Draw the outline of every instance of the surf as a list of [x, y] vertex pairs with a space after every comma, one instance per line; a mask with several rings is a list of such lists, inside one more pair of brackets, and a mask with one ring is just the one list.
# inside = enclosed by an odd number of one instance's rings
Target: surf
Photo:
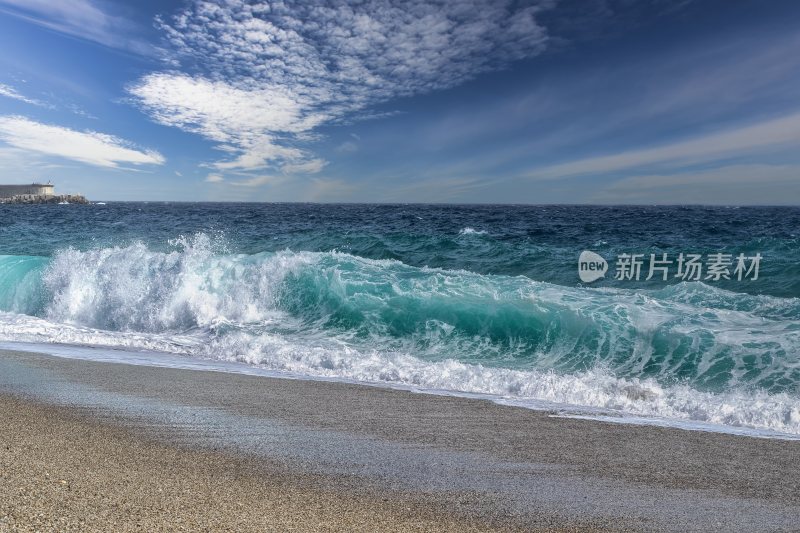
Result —
[[277, 251], [232, 254], [224, 243], [206, 233], [171, 240], [166, 249], [154, 249], [141, 242], [82, 250], [67, 247], [50, 257], [0, 256], [0, 340], [12, 342], [57, 343], [154, 351], [210, 360], [234, 361], [260, 368], [303, 375], [491, 395], [515, 401], [539, 400], [645, 415], [800, 433], [800, 318], [798, 299], [739, 294], [699, 283], [685, 283], [652, 290], [570, 287], [514, 276], [413, 266], [391, 259], [369, 259], [342, 252]]

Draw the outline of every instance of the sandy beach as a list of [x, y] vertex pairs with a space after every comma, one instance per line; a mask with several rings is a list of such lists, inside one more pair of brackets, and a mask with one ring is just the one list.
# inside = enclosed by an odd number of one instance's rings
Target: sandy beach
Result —
[[357, 385], [83, 361], [7, 350], [0, 353], [0, 530], [421, 530], [525, 530], [776, 531], [797, 529], [800, 512], [800, 442], [551, 417], [548, 413], [498, 405], [482, 400], [438, 396]]

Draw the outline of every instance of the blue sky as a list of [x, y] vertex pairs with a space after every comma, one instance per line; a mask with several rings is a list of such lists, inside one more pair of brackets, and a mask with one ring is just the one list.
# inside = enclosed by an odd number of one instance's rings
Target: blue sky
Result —
[[800, 3], [788, 1], [613, 0], [457, 1], [423, 2], [412, 0], [241, 2], [109, 2], [97, 0], [0, 0], [0, 184], [52, 180], [60, 192], [80, 192], [95, 200], [531, 203], [628, 203], [797, 204], [800, 195]]

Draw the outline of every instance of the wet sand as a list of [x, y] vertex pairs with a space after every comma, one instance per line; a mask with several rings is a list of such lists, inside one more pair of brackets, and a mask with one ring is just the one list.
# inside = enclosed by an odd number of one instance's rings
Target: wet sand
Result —
[[289, 474], [264, 463], [257, 464], [240, 457], [164, 445], [107, 425], [95, 423], [67, 411], [0, 396], [3, 433], [0, 454], [0, 531], [204, 531], [329, 530], [350, 531], [355, 529], [437, 531], [475, 531], [490, 527], [451, 518], [452, 513], [429, 503], [399, 498], [391, 501], [331, 489], [312, 476], [297, 472]]
[[548, 413], [492, 404], [488, 401], [428, 395], [357, 385], [82, 361], [29, 353], [1, 351], [0, 366], [0, 531], [9, 530], [318, 530], [456, 530], [517, 529], [562, 530], [743, 531], [788, 530], [800, 528], [800, 442], [550, 417]]

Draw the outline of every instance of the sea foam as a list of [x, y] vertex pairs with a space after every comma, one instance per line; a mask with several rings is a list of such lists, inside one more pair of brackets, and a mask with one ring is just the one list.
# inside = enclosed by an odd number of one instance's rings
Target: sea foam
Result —
[[455, 392], [486, 394], [515, 401], [544, 401], [641, 415], [764, 429], [800, 435], [799, 361], [800, 329], [798, 300], [737, 294], [698, 283], [681, 284], [650, 291], [569, 287], [534, 281], [524, 277], [481, 275], [473, 272], [411, 267], [395, 260], [372, 260], [337, 252], [267, 252], [255, 254], [231, 254], [204, 233], [175, 241], [168, 251], [154, 251], [142, 243], [86, 250], [64, 249], [50, 259], [12, 256], [0, 257], [0, 339], [7, 341], [117, 347], [132, 350], [148, 350], [213, 360], [234, 361], [280, 372]]

